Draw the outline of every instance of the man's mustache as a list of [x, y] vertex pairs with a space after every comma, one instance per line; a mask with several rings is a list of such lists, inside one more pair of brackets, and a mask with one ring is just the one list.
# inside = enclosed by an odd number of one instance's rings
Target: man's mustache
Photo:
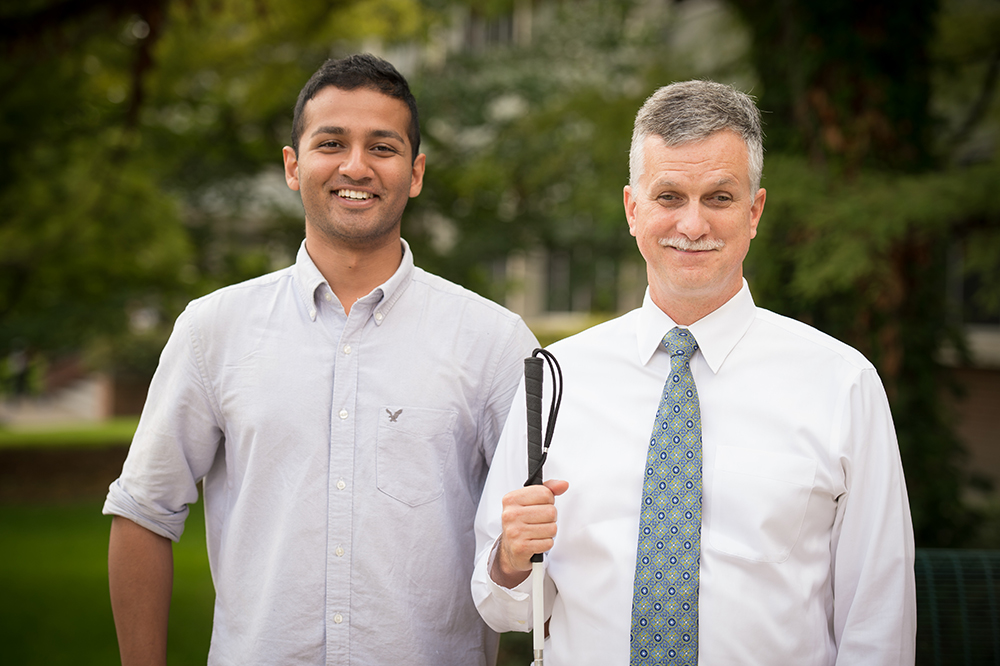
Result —
[[724, 240], [716, 239], [705, 239], [691, 240], [685, 237], [676, 237], [672, 238], [661, 238], [657, 243], [663, 247], [671, 247], [683, 251], [706, 251], [719, 249], [725, 246]]

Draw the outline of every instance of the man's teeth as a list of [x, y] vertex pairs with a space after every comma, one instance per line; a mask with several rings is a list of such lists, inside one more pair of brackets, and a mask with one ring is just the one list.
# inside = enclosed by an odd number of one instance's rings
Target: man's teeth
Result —
[[364, 200], [372, 198], [375, 196], [370, 193], [345, 189], [337, 190], [337, 195], [344, 198], [359, 200]]

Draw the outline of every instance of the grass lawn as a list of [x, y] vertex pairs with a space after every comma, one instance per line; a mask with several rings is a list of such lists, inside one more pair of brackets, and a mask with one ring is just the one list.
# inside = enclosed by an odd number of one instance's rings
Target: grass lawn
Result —
[[[0, 504], [0, 532], [3, 536], [3, 547], [0, 551], [0, 643], [3, 647], [2, 662], [22, 666], [49, 666], [63, 664], [105, 666], [118, 663], [118, 652], [107, 587], [107, 539], [112, 518], [101, 515], [102, 500], [66, 504], [40, 505]], [[205, 664], [209, 643], [214, 592], [210, 579], [204, 545], [203, 512], [194, 506], [182, 542], [174, 546], [175, 566], [175, 586], [171, 612], [171, 629], [168, 664], [179, 666]]]
[[100, 422], [88, 423], [70, 423], [63, 425], [21, 426], [16, 428], [0, 427], [0, 449], [11, 449], [29, 447], [60, 448], [97, 447], [130, 443], [138, 424], [139, 417], [120, 417]]
[[[4, 543], [0, 551], [0, 663], [22, 666], [106, 666], [119, 663], [117, 646], [107, 587], [107, 541], [111, 518], [100, 514], [102, 500], [91, 500], [73, 503], [38, 506], [0, 504], [0, 534]], [[205, 552], [203, 511], [200, 504], [192, 508], [182, 541], [174, 546], [175, 580], [171, 611], [168, 662], [171, 666], [204, 666], [208, 652], [214, 595]], [[499, 666], [527, 666], [531, 661], [530, 634], [507, 635], [502, 638]]]

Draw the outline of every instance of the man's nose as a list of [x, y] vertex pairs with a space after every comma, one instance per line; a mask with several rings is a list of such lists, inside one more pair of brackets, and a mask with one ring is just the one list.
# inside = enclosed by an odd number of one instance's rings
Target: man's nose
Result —
[[353, 180], [357, 181], [362, 180], [371, 176], [370, 156], [363, 148], [357, 147], [349, 150], [340, 166], [339, 170], [341, 174]]
[[710, 226], [699, 201], [691, 201], [679, 211], [679, 218], [676, 225], [677, 232], [692, 240], [696, 240], [708, 234], [710, 230]]

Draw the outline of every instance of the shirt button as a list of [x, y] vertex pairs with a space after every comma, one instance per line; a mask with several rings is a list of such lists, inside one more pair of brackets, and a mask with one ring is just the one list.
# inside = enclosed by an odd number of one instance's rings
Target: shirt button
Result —
[[343, 547], [339, 546], [335, 549], [335, 553], [337, 557], [342, 557], [345, 553], [345, 551]]
[[350, 345], [345, 345], [343, 349], [343, 353], [346, 355], [350, 354], [352, 350]]
[[346, 488], [346, 484], [344, 480], [342, 479], [341, 479], [337, 481], [336, 486], [338, 490], [343, 490]]
[[348, 413], [347, 409], [342, 409], [339, 413], [339, 417], [342, 419], [347, 419], [349, 414]]
[[328, 292], [324, 294], [324, 297], [325, 301], [330, 302], [332, 301], [332, 294]]
[[376, 312], [374, 316], [374, 317], [377, 322], [381, 322], [383, 319], [383, 314], [380, 312]]
[[343, 622], [343, 616], [339, 613], [338, 613], [334, 615], [333, 619], [336, 624], [339, 624]]

